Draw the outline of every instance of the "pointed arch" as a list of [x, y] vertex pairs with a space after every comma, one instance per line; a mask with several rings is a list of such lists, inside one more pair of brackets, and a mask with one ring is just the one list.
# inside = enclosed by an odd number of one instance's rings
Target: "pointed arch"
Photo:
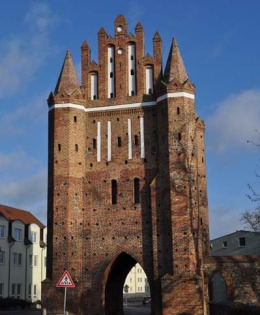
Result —
[[227, 300], [227, 286], [225, 281], [223, 277], [217, 272], [216, 272], [211, 279], [209, 286], [210, 301], [218, 302], [219, 301], [223, 301]]

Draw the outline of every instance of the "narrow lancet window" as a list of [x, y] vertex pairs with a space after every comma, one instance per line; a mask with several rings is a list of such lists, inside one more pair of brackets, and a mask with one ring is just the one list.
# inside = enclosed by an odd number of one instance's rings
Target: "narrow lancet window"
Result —
[[113, 98], [115, 95], [115, 82], [114, 73], [115, 69], [114, 60], [114, 46], [109, 46], [108, 49], [108, 84], [107, 97], [109, 98]]
[[98, 99], [98, 74], [96, 73], [91, 73], [91, 100], [95, 100]]
[[112, 180], [111, 183], [111, 190], [112, 204], [117, 204], [117, 182], [116, 180]]
[[128, 75], [128, 94], [129, 96], [133, 96], [136, 95], [136, 73], [135, 69], [136, 69], [135, 45], [134, 43], [130, 43], [128, 46], [128, 70], [129, 68]]
[[134, 203], [140, 203], [140, 187], [139, 180], [138, 178], [134, 178]]
[[146, 94], [152, 94], [153, 92], [153, 68], [154, 67], [150, 66], [146, 68]]

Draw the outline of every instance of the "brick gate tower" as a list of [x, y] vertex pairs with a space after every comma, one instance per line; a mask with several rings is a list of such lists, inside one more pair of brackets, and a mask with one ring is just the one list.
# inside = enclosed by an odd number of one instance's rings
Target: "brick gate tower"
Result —
[[195, 89], [188, 77], [176, 40], [172, 41], [165, 69], [162, 71], [162, 41], [157, 31], [153, 38], [153, 56], [144, 52], [144, 31], [140, 22], [136, 25], [135, 34], [129, 34], [125, 17], [119, 14], [114, 23], [114, 37], [109, 36], [102, 27], [98, 33], [98, 62], [92, 61], [90, 49], [85, 40], [82, 46], [82, 77], [79, 85], [71, 55], [68, 51], [55, 89], [49, 96], [49, 153], [48, 206], [48, 252], [47, 279], [43, 284], [43, 304], [49, 314], [63, 314], [63, 290], [55, 287], [65, 269], [69, 271], [77, 287], [67, 290], [67, 309], [70, 314], [106, 315], [123, 314], [122, 292], [125, 279], [129, 271], [137, 262], [143, 267], [149, 282], [152, 300], [151, 311], [155, 315], [194, 314], [205, 314], [206, 293], [203, 276], [203, 257], [209, 253], [209, 243], [204, 138], [204, 124], [195, 111]]

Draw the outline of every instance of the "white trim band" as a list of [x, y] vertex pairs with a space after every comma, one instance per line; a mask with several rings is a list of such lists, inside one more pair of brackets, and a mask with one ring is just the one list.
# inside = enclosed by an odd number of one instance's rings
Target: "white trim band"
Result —
[[183, 97], [193, 99], [195, 99], [195, 95], [190, 93], [184, 92], [175, 92], [173, 93], [167, 93], [163, 95], [158, 98], [157, 97], [157, 102], [159, 102], [167, 98], [172, 98]]
[[86, 112], [94, 112], [110, 110], [127, 109], [136, 108], [140, 108], [149, 106], [153, 106], [157, 105], [157, 103], [167, 98], [172, 98], [183, 97], [191, 99], [195, 99], [195, 98], [194, 94], [192, 94], [185, 92], [176, 92], [174, 93], [167, 93], [157, 98], [157, 101], [146, 102], [118, 105], [106, 106], [89, 108], [85, 108], [85, 106], [71, 103], [57, 104], [55, 104], [49, 107], [49, 111], [53, 110], [55, 108], [72, 108], [76, 109], [83, 110]]

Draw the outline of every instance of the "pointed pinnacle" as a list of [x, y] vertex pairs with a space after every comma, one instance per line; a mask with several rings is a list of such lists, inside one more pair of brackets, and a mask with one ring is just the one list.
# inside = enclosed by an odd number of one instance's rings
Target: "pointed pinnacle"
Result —
[[77, 77], [75, 69], [73, 63], [70, 51], [67, 51], [63, 65], [60, 74], [54, 93], [56, 94], [62, 89], [64, 89], [70, 96], [70, 93], [74, 91], [75, 89], [79, 89], [79, 86]]
[[164, 75], [164, 80], [167, 84], [168, 83], [174, 80], [182, 84], [183, 83], [188, 79], [188, 76], [185, 68], [183, 62], [182, 57], [179, 50], [177, 42], [175, 39], [173, 39], [169, 54], [166, 65]]

